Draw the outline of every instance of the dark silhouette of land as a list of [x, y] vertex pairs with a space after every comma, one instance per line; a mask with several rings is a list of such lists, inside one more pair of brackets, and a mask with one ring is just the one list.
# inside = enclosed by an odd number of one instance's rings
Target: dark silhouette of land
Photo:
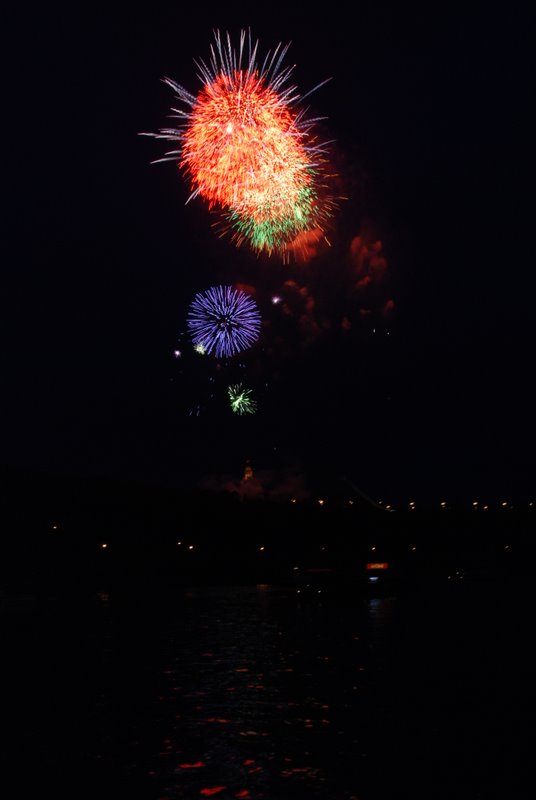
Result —
[[412, 587], [490, 581], [500, 587], [505, 581], [526, 582], [533, 573], [536, 509], [530, 504], [482, 509], [473, 507], [387, 510], [341, 480], [338, 494], [332, 491], [321, 498], [270, 500], [241, 498], [236, 492], [195, 489], [177, 489], [103, 479], [4, 469], [2, 475], [3, 552], [1, 582], [4, 591], [53, 593], [68, 587], [86, 593], [122, 587], [222, 584], [290, 583], [295, 582], [297, 568], [331, 569], [338, 582], [353, 587], [366, 581], [368, 562], [387, 562], [398, 592]]

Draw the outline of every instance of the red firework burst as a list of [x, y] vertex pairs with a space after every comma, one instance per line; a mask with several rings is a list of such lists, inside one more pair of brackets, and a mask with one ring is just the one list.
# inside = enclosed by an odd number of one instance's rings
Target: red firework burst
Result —
[[257, 43], [253, 46], [249, 36], [247, 64], [243, 66], [246, 35], [242, 30], [238, 52], [232, 48], [228, 33], [224, 44], [219, 33], [215, 31], [215, 45], [209, 65], [199, 62], [203, 86], [195, 97], [170, 79], [165, 79], [188, 109], [174, 110], [183, 123], [177, 128], [163, 129], [153, 136], [179, 142], [179, 149], [170, 151], [159, 161], [174, 160], [189, 179], [192, 197], [201, 196], [211, 209], [218, 209], [237, 224], [239, 239], [247, 238], [254, 250], [280, 251], [301, 232], [322, 227], [335, 205], [331, 196], [325, 204], [325, 171], [319, 165], [325, 163], [325, 147], [310, 134], [316, 120], [308, 121], [300, 107], [301, 99], [293, 86], [285, 88], [293, 67], [281, 67], [288, 46], [277, 46], [273, 54], [268, 54], [260, 68], [257, 63]]

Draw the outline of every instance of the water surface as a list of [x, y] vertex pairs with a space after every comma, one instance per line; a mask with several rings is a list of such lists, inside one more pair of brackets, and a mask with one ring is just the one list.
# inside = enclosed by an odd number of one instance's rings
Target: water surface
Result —
[[321, 598], [303, 601], [288, 587], [263, 585], [169, 589], [145, 586], [136, 591], [104, 591], [82, 599], [63, 594], [3, 608], [14, 712], [8, 724], [15, 757], [8, 767], [20, 790], [14, 797], [35, 797], [40, 789], [71, 797], [191, 799], [204, 797], [285, 800], [389, 800], [396, 798], [529, 798], [533, 758], [531, 745], [534, 675], [531, 647], [530, 591], [498, 593], [493, 586], [390, 597]]

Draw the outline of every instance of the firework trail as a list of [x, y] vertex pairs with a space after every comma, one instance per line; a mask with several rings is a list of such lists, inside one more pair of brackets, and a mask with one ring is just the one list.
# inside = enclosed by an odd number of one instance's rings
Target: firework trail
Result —
[[239, 352], [252, 346], [259, 336], [261, 323], [261, 317], [256, 302], [244, 292], [234, 289], [230, 286], [216, 286], [197, 294], [190, 307], [187, 319], [188, 328], [194, 345], [197, 349], [201, 345], [206, 353], [213, 353], [218, 358], [232, 356]]
[[[210, 61], [197, 61], [202, 87], [196, 97], [170, 78], [164, 79], [184, 107], [171, 109], [180, 123], [177, 128], [166, 128], [148, 135], [177, 143], [177, 148], [169, 151], [159, 161], [174, 161], [190, 182], [191, 195], [188, 200], [198, 196], [223, 215], [222, 232], [229, 233], [237, 246], [246, 241], [255, 252], [285, 253], [289, 244], [302, 232], [314, 229], [324, 230], [337, 204], [329, 191], [330, 177], [326, 154], [328, 143], [319, 143], [314, 133], [315, 124], [322, 118], [307, 119], [302, 103], [304, 99], [289, 82], [293, 66], [282, 66], [289, 46], [278, 44], [273, 53], [269, 52], [261, 64], [257, 61], [258, 42], [252, 43], [251, 34], [241, 31], [238, 51], [232, 47], [229, 33], [223, 40], [219, 31], [215, 31]], [[322, 86], [325, 81], [316, 86], [308, 94]]]

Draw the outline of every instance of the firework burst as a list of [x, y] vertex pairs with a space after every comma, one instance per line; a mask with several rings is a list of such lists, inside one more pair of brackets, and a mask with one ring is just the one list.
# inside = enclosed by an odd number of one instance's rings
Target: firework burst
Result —
[[246, 388], [240, 383], [228, 386], [228, 394], [232, 410], [239, 415], [250, 414], [255, 413], [257, 406], [256, 402], [252, 397], [252, 390]]
[[252, 206], [247, 210], [242, 204], [226, 213], [220, 225], [221, 232], [227, 234], [238, 247], [247, 242], [253, 250], [270, 254], [277, 252], [282, 255], [284, 260], [289, 260], [290, 254], [300, 236], [314, 233], [317, 241], [325, 237], [325, 231], [330, 223], [330, 219], [336, 207], [336, 201], [329, 193], [329, 188], [325, 180], [320, 181], [321, 174], [316, 170], [310, 183], [295, 194], [292, 203], [269, 204], [260, 200], [257, 207]]
[[[258, 252], [284, 251], [286, 245], [302, 232], [324, 227], [335, 206], [331, 198], [326, 201], [324, 164], [327, 143], [319, 143], [312, 131], [320, 118], [308, 119], [301, 104], [304, 99], [289, 82], [293, 66], [282, 66], [289, 46], [278, 44], [273, 53], [269, 52], [261, 64], [258, 60], [258, 42], [253, 43], [249, 34], [241, 32], [238, 50], [232, 47], [229, 33], [223, 40], [219, 31], [215, 31], [210, 60], [197, 62], [202, 86], [196, 97], [170, 78], [165, 80], [184, 107], [172, 109], [180, 123], [177, 128], [163, 128], [157, 134], [145, 134], [177, 143], [177, 148], [169, 151], [159, 161], [175, 161], [190, 183], [190, 199], [199, 196], [213, 209], [222, 213], [226, 221], [220, 230], [231, 232], [236, 245], [246, 241]], [[325, 81], [310, 90], [315, 92]]]
[[253, 345], [260, 335], [261, 317], [255, 300], [245, 293], [230, 286], [217, 286], [197, 294], [190, 307], [187, 319], [188, 328], [194, 345], [197, 349], [201, 345], [206, 353], [212, 353], [218, 358], [229, 357]]

